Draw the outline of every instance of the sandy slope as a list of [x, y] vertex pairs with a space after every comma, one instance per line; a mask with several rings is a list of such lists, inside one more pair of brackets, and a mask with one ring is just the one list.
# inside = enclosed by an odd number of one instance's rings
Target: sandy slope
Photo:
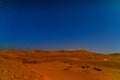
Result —
[[27, 68], [23, 65], [21, 63], [15, 62], [11, 61], [13, 62], [5, 60], [0, 60], [0, 80], [48, 80], [46, 77], [32, 70]]
[[108, 55], [98, 54], [84, 50], [79, 51], [50, 51], [52, 52], [46, 51], [38, 51], [40, 50], [32, 51], [24, 51], [6, 50], [1, 50], [0, 53], [0, 80], [120, 80], [120, 56], [118, 55]]
[[97, 66], [101, 69], [102, 69], [102, 71], [98, 71], [94, 70], [94, 67], [98, 67], [96, 66], [89, 65], [90, 67], [91, 68], [84, 69], [79, 66], [80, 65], [74, 65], [74, 63], [70, 69], [69, 67], [70, 65], [65, 64], [61, 62], [54, 62], [50, 63], [44, 63], [33, 65], [28, 64], [28, 66], [30, 66], [36, 70], [37, 70], [46, 75], [52, 80], [119, 80], [118, 77], [116, 77], [113, 75], [117, 73], [117, 71], [109, 69], [103, 68], [105, 67], [101, 67]]

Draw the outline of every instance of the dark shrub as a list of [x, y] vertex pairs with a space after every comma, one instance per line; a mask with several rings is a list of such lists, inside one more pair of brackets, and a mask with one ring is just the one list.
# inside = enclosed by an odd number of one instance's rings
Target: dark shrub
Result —
[[94, 70], [99, 71], [100, 71], [102, 70], [98, 68], [94, 68]]

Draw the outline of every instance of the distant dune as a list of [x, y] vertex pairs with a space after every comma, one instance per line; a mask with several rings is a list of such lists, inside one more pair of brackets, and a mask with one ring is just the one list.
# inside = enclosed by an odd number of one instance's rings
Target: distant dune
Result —
[[33, 50], [27, 50], [29, 51], [21, 50], [0, 50], [0, 80], [120, 80], [120, 54], [116, 53], [112, 54], [102, 54], [89, 51], [85, 50], [81, 50], [67, 51], [63, 50], [55, 51], [51, 51]]

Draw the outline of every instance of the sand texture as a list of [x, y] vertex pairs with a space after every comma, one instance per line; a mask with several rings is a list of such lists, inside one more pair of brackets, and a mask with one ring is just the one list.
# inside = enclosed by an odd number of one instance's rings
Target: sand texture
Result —
[[101, 54], [88, 51], [84, 50], [66, 51], [63, 50], [59, 51], [49, 51], [31, 50], [27, 51], [19, 50], [0, 50], [0, 80], [120, 80], [120, 55], [116, 53], [117, 54]]

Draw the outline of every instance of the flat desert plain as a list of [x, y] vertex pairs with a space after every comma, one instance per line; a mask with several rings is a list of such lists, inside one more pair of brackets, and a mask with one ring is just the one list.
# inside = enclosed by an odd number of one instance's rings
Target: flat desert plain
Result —
[[27, 50], [29, 51], [21, 50], [0, 50], [0, 80], [120, 80], [120, 55], [119, 53], [109, 54], [101, 54], [92, 52], [85, 50], [63, 51], [65, 50], [54, 51], [50, 51], [32, 50]]

